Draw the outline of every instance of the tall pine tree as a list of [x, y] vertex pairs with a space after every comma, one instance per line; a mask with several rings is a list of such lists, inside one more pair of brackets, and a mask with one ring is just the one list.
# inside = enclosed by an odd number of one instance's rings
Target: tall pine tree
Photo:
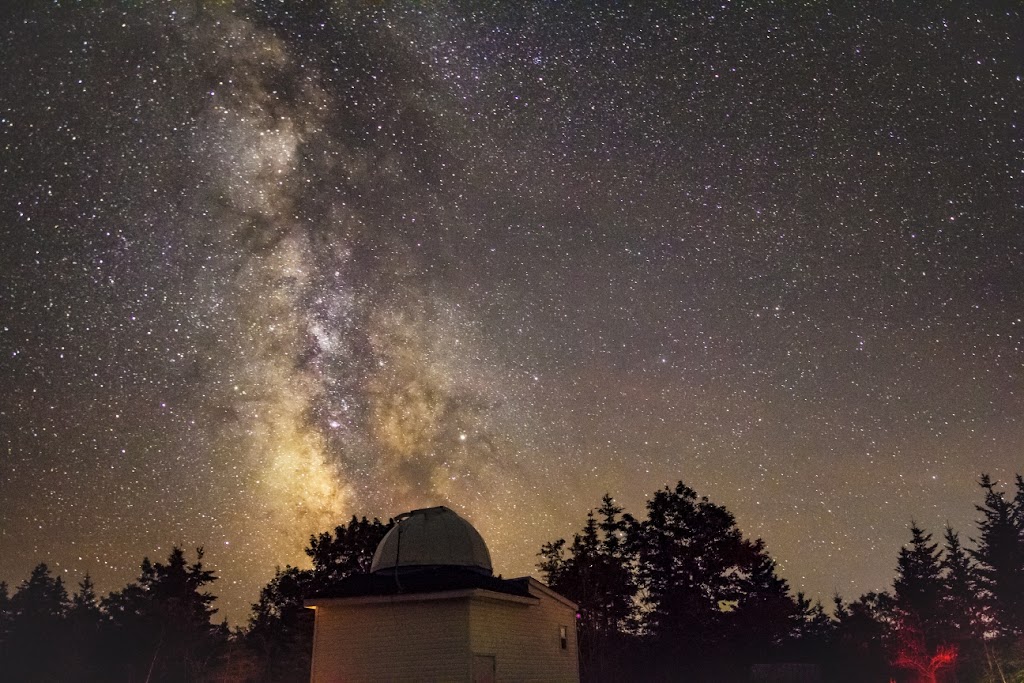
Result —
[[943, 641], [955, 646], [959, 653], [958, 672], [968, 680], [977, 680], [987, 665], [983, 646], [984, 628], [984, 611], [978, 595], [978, 579], [976, 569], [967, 550], [963, 547], [958, 534], [947, 524], [944, 536], [943, 558], [941, 563], [942, 571], [943, 592], [941, 600], [941, 620]]
[[29, 577], [19, 585], [9, 602], [9, 629], [4, 644], [0, 669], [9, 680], [26, 681], [46, 681], [59, 680], [65, 668], [65, 659], [68, 640], [66, 617], [70, 604], [65, 586], [61, 577], [54, 577], [46, 564], [42, 563], [32, 569]]
[[894, 600], [900, 623], [898, 628], [915, 630], [922, 635], [930, 648], [936, 646], [941, 636], [940, 620], [942, 613], [943, 582], [941, 576], [940, 554], [937, 543], [932, 543], [932, 535], [922, 530], [915, 522], [911, 524], [911, 543], [900, 550], [897, 566], [897, 575], [894, 582]]
[[65, 681], [99, 681], [104, 679], [103, 667], [97, 656], [101, 647], [100, 630], [103, 617], [91, 576], [87, 573], [79, 584], [78, 589], [72, 597], [67, 614], [67, 627], [71, 638], [67, 654], [68, 664], [64, 676]]
[[545, 544], [541, 549], [539, 567], [551, 587], [577, 603], [579, 611], [578, 630], [581, 670], [583, 680], [615, 679], [614, 653], [621, 650], [620, 637], [625, 631], [634, 606], [635, 586], [624, 540], [629, 518], [619, 517], [622, 510], [607, 493], [599, 510], [601, 521], [590, 510], [581, 533], [575, 535], [567, 553], [564, 539]]
[[981, 616], [981, 607], [977, 592], [978, 575], [967, 550], [963, 547], [958, 534], [951, 527], [947, 526], [944, 535], [944, 551], [941, 563], [943, 589], [941, 599], [942, 622], [946, 630], [944, 634], [951, 642], [964, 642], [982, 637]]
[[196, 562], [189, 564], [181, 547], [174, 546], [166, 563], [152, 563], [147, 557], [143, 560], [139, 579], [122, 590], [112, 593], [101, 602], [107, 619], [104, 635], [109, 661], [116, 666], [109, 679], [163, 681], [196, 680], [214, 667], [215, 659], [227, 638], [226, 628], [213, 624], [211, 620], [217, 610], [212, 606], [216, 597], [205, 589], [217, 579], [213, 571], [206, 569], [202, 563], [203, 549], [198, 547]]
[[945, 625], [943, 608], [944, 586], [941, 575], [941, 554], [936, 543], [932, 543], [932, 535], [921, 529], [916, 523], [911, 523], [911, 542], [900, 550], [894, 587], [893, 603], [895, 620], [890, 634], [891, 661], [894, 666], [913, 672], [921, 680], [933, 680], [938, 669], [951, 667], [956, 661], [955, 649], [946, 639], [949, 629]]
[[977, 571], [982, 597], [995, 620], [993, 626], [1005, 635], [1024, 636], [1024, 479], [1018, 474], [1016, 478], [1016, 496], [1008, 501], [1005, 492], [996, 490], [996, 485], [987, 474], [982, 474], [979, 483], [984, 492], [984, 504], [975, 507], [983, 516], [978, 524], [979, 536], [976, 540], [976, 549], [971, 553], [978, 564]]

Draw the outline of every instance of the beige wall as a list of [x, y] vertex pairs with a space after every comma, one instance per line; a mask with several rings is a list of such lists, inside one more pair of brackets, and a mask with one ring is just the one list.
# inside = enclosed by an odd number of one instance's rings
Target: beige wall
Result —
[[[542, 593], [540, 604], [528, 605], [504, 602], [477, 597], [470, 604], [470, 646], [474, 654], [492, 654], [496, 656], [496, 681], [579, 681], [574, 609]], [[561, 648], [559, 626], [567, 627], [568, 641], [566, 650]]]
[[356, 683], [364, 681], [469, 681], [471, 654], [468, 642], [468, 599], [463, 599], [344, 605], [317, 608], [313, 663], [311, 679], [313, 683]]
[[[536, 600], [479, 591], [464, 591], [462, 595], [436, 599], [420, 599], [410, 596], [364, 600], [356, 599], [324, 601], [317, 607], [311, 682], [315, 683], [357, 683], [361, 681], [461, 681], [469, 683], [474, 655], [495, 656], [495, 681], [525, 681], [575, 682], [579, 681], [574, 609], [532, 585]], [[561, 648], [559, 626], [566, 626], [568, 639], [566, 650]]]

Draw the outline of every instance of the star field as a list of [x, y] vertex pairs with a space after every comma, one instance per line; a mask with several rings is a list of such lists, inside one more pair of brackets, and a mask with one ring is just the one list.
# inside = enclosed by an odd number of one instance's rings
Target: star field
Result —
[[540, 543], [574, 532], [605, 491], [639, 515], [646, 495], [678, 478], [732, 510], [746, 533], [763, 537], [792, 587], [827, 600], [836, 589], [848, 598], [888, 586], [911, 518], [930, 530], [972, 527], [979, 472], [1004, 482], [1024, 465], [1024, 277], [1021, 9], [1012, 3], [981, 8], [761, 3], [248, 2], [24, 3], [0, 9], [0, 380], [0, 579], [16, 584], [43, 560], [75, 582], [88, 570], [104, 592], [132, 579], [143, 556], [162, 557], [173, 543], [206, 546], [222, 613], [238, 624], [277, 565], [300, 563], [308, 536], [357, 514], [389, 516], [422, 505], [447, 504], [474, 521], [506, 576], [531, 572]]

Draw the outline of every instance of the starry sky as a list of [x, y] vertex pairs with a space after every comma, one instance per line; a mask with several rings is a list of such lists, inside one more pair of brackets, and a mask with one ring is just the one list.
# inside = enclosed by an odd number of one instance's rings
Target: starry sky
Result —
[[106, 592], [137, 576], [141, 557], [164, 558], [172, 544], [205, 547], [222, 613], [238, 624], [277, 565], [301, 563], [308, 536], [359, 513], [387, 517], [415, 507], [447, 503], [479, 527], [504, 575], [531, 573], [541, 542], [573, 533], [606, 491], [639, 516], [647, 494], [679, 479], [732, 510], [745, 533], [763, 537], [792, 587], [828, 601], [835, 590], [849, 598], [889, 585], [911, 519], [937, 533], [947, 521], [970, 536], [981, 471], [1003, 482], [1024, 468], [1024, 119], [1023, 11], [1018, 3], [589, 2], [189, 1], [5, 2], [0, 16], [0, 578], [16, 585], [41, 560], [75, 583], [88, 571]]

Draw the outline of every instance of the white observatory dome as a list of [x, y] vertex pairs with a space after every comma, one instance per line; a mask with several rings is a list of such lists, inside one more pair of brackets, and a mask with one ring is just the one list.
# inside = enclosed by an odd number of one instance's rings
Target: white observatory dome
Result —
[[447, 507], [441, 506], [411, 511], [398, 516], [396, 524], [385, 536], [376, 549], [371, 566], [371, 573], [427, 567], [459, 567], [469, 569], [489, 576], [493, 573], [489, 552], [483, 539], [472, 525]]

